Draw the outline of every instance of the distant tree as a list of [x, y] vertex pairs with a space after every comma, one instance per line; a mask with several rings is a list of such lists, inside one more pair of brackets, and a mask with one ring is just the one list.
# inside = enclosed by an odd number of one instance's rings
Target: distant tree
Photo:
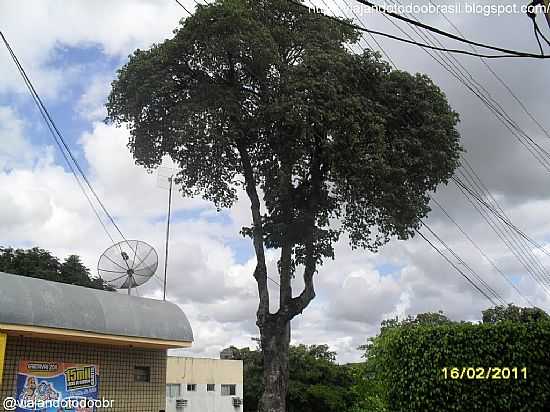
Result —
[[4, 248], [0, 247], [0, 271], [17, 275], [43, 279], [56, 282], [72, 284], [95, 289], [110, 290], [115, 290], [105, 284], [101, 278], [97, 277], [91, 277], [89, 269], [83, 265], [79, 256], [72, 255], [65, 259], [64, 263], [59, 263], [59, 259], [46, 250], [35, 247], [27, 250], [23, 249]]
[[37, 247], [35, 247], [27, 250], [8, 248], [0, 248], [0, 271], [14, 274], [22, 276], [26, 276], [59, 282], [60, 280], [60, 261], [49, 252]]
[[259, 350], [251, 350], [248, 348], [238, 349], [235, 359], [241, 359], [243, 362], [243, 378], [244, 382], [243, 389], [244, 412], [256, 412], [258, 409], [259, 401], [263, 392], [263, 361], [262, 352]]
[[482, 317], [483, 323], [495, 323], [503, 321], [530, 322], [550, 319], [549, 315], [542, 309], [535, 307], [519, 307], [511, 304], [507, 306], [497, 306], [493, 308], [490, 308], [482, 312]]
[[[289, 392], [287, 398], [287, 407], [289, 412], [348, 412], [357, 401], [353, 388], [354, 384], [354, 373], [351, 366], [335, 364], [336, 354], [325, 345], [297, 346], [290, 346], [289, 355]], [[236, 358], [243, 360], [244, 374], [244, 412], [256, 412], [263, 390], [263, 359], [261, 350], [250, 350], [247, 348], [239, 350]]]
[[[457, 129], [458, 115], [450, 107], [443, 92], [426, 76], [394, 71], [374, 53], [353, 54], [348, 46], [360, 38], [358, 31], [345, 22], [337, 22], [287, 0], [218, 0], [206, 6], [198, 6], [194, 15], [183, 21], [173, 37], [146, 50], [136, 50], [118, 73], [107, 102], [108, 121], [128, 127], [130, 134], [129, 147], [137, 163], [151, 169], [159, 166], [166, 154], [181, 168], [175, 180], [184, 196], [201, 195], [221, 209], [233, 205], [241, 188], [245, 190], [251, 205], [251, 225], [241, 232], [252, 239], [256, 260], [254, 274], [260, 298], [255, 320], [260, 332], [264, 370], [264, 393], [258, 409], [268, 412], [286, 412], [291, 321], [308, 307], [315, 296], [314, 277], [326, 258], [334, 258], [334, 244], [346, 231], [352, 247], [361, 247], [374, 251], [393, 237], [404, 239], [411, 237], [429, 211], [429, 193], [451, 177], [458, 164], [461, 149]], [[279, 287], [277, 312], [271, 313], [265, 248], [279, 250], [278, 270]], [[300, 269], [304, 287], [293, 292], [293, 280]]]

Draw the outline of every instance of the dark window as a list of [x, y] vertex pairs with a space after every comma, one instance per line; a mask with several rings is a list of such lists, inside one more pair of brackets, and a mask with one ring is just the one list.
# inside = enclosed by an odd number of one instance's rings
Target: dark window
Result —
[[236, 385], [234, 384], [222, 384], [221, 387], [221, 395], [224, 396], [235, 396], [236, 394]]
[[190, 392], [195, 392], [196, 390], [196, 384], [187, 384], [187, 391]]
[[150, 367], [146, 366], [135, 366], [134, 371], [134, 381], [137, 382], [143, 382], [147, 383], [150, 382]]
[[207, 390], [208, 392], [215, 391], [215, 384], [207, 384]]

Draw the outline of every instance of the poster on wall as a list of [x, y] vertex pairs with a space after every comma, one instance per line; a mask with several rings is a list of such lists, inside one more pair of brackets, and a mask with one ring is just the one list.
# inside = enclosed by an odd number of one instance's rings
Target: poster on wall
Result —
[[16, 411], [67, 412], [95, 412], [94, 401], [98, 401], [99, 379], [99, 371], [97, 365], [89, 364], [77, 364], [57, 362], [20, 361], [16, 381], [16, 394], [17, 406]]

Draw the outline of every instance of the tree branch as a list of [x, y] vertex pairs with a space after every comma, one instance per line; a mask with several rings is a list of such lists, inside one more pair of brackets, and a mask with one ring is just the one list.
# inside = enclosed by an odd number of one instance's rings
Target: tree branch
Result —
[[254, 276], [258, 285], [258, 289], [260, 301], [258, 306], [257, 319], [258, 325], [261, 329], [269, 314], [269, 293], [267, 285], [267, 269], [265, 259], [263, 236], [263, 229], [260, 210], [260, 203], [256, 187], [256, 182], [249, 154], [245, 145], [241, 143], [237, 145], [241, 160], [245, 181], [246, 191], [251, 203], [251, 209], [253, 225], [252, 237], [257, 261]]
[[291, 193], [290, 195], [291, 185], [292, 165], [283, 160], [283, 164], [279, 170], [278, 174], [279, 182], [279, 190], [282, 222], [284, 229], [282, 246], [281, 251], [281, 258], [279, 264], [280, 284], [279, 313], [285, 315], [288, 310], [288, 306], [292, 298], [292, 287], [291, 283], [292, 267], [292, 256], [293, 242], [289, 233], [292, 223], [292, 214]]
[[311, 176], [311, 193], [308, 204], [307, 219], [307, 228], [308, 232], [305, 244], [305, 266], [303, 275], [304, 283], [304, 288], [298, 297], [291, 299], [289, 306], [289, 320], [303, 312], [303, 311], [315, 297], [315, 292], [313, 280], [314, 275], [317, 269], [317, 256], [315, 250], [316, 212], [320, 196], [321, 188], [322, 173], [319, 152], [321, 149], [318, 139], [312, 153], [311, 166], [310, 172]]

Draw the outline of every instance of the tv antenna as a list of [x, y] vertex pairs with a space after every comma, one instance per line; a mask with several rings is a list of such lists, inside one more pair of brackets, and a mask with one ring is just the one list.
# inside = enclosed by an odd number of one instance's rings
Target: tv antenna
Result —
[[158, 183], [160, 188], [168, 189], [168, 201], [167, 220], [166, 229], [165, 248], [164, 271], [164, 277], [163, 300], [166, 300], [167, 272], [168, 262], [169, 243], [170, 231], [171, 210], [172, 196], [172, 190], [175, 177], [178, 173], [178, 169], [174, 168], [164, 167], [159, 167], [158, 172]]
[[115, 244], [108, 248], [101, 256], [98, 263], [98, 274], [104, 280], [107, 285], [117, 289], [127, 289], [130, 296], [131, 290], [147, 282], [155, 273], [158, 266], [158, 256], [154, 248], [148, 244], [144, 242], [136, 240], [126, 240]]

